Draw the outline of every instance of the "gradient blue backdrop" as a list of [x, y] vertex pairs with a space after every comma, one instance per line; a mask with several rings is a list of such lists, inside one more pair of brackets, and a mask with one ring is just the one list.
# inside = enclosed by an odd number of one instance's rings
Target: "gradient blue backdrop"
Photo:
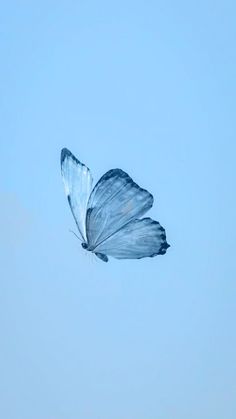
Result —
[[[235, 242], [235, 105], [236, 83], [235, 23], [236, 7], [233, 1], [91, 1], [45, 1], [3, 1], [0, 6], [1, 46], [0, 82], [1, 86], [1, 125], [0, 204], [1, 249], [0, 328], [1, 332], [0, 385], [0, 418], [8, 419], [236, 419]], [[149, 214], [165, 226], [171, 247], [166, 256], [139, 261], [111, 261], [107, 264], [89, 257], [68, 230], [75, 227], [64, 193], [60, 174], [59, 153], [64, 145], [91, 168], [96, 181], [107, 169], [118, 167], [124, 169], [141, 185], [154, 194], [156, 204]]]

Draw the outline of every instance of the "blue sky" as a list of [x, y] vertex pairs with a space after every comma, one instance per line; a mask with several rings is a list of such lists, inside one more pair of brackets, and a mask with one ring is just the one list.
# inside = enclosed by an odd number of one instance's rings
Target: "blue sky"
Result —
[[[0, 417], [7, 419], [230, 419], [236, 418], [235, 289], [235, 96], [236, 92], [235, 15], [236, 9], [233, 1], [165, 1], [122, 1], [117, 2], [97, 1], [11, 1], [1, 5], [1, 65], [0, 69], [1, 91], [0, 107], [1, 119], [0, 211], [1, 235], [0, 251], [1, 265], [0, 321], [1, 332]], [[106, 264], [89, 256], [68, 230], [75, 227], [64, 194], [59, 165], [60, 149], [65, 146], [91, 169], [96, 181], [107, 170], [117, 167], [127, 171], [135, 181], [155, 195], [155, 204], [149, 214], [165, 227], [170, 248], [166, 256], [138, 261], [119, 261], [112, 259]]]

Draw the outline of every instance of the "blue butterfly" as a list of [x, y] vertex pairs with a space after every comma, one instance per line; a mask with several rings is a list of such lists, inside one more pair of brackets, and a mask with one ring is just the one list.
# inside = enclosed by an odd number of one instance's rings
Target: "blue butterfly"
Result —
[[77, 226], [82, 242], [82, 247], [88, 251], [93, 253], [104, 262], [108, 262], [108, 255], [120, 259], [138, 259], [146, 257], [152, 257], [165, 254], [169, 246], [166, 240], [165, 230], [158, 222], [148, 218], [139, 219], [152, 207], [154, 199], [152, 195], [146, 190], [141, 188], [131, 179], [129, 175], [120, 169], [113, 169], [104, 174], [93, 189], [92, 187], [93, 181], [90, 170], [75, 157], [68, 149], [64, 148], [61, 153], [61, 166], [62, 176], [68, 201]]

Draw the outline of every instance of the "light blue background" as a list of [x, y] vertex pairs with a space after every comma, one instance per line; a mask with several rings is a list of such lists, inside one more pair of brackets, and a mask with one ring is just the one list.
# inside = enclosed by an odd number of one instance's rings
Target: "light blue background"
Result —
[[[1, 63], [0, 70], [1, 92], [1, 139], [0, 192], [1, 254], [0, 322], [1, 338], [0, 381], [0, 417], [7, 419], [235, 419], [236, 415], [235, 246], [235, 135], [236, 55], [235, 2], [231, 1], [45, 1], [10, 1], [1, 3]], [[91, 168], [96, 181], [107, 169], [118, 167], [124, 169], [142, 186], [154, 194], [156, 203], [149, 214], [166, 228], [170, 248], [166, 256], [138, 261], [119, 261], [112, 259], [106, 264], [89, 256], [68, 230], [75, 227], [64, 193], [59, 169], [59, 153], [64, 145]]]

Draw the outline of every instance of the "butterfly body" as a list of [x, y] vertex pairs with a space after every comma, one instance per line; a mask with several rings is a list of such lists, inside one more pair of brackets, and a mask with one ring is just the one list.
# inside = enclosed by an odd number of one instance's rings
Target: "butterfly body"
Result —
[[140, 259], [146, 257], [152, 257], [165, 254], [169, 246], [166, 240], [165, 230], [158, 222], [148, 218], [140, 218], [152, 207], [154, 199], [150, 193], [135, 183], [128, 174], [120, 169], [113, 169], [104, 174], [92, 189], [93, 180], [89, 169], [82, 163], [67, 149], [63, 149], [61, 153], [61, 167], [66, 195], [80, 235], [83, 249], [94, 253], [97, 257], [105, 262], [108, 262], [108, 256], [112, 256], [118, 259]]

